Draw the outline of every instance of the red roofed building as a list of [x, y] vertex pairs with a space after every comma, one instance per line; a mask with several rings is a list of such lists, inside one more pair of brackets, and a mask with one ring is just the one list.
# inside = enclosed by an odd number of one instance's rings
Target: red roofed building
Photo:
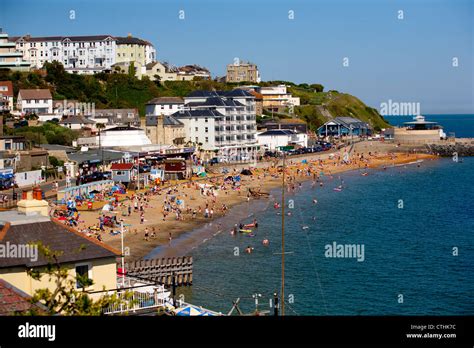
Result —
[[38, 314], [44, 312], [43, 308], [41, 304], [33, 304], [30, 302], [31, 296], [30, 296], [14, 286], [4, 280], [0, 279], [0, 316], [16, 315], [24, 312], [29, 311], [34, 312]]
[[13, 109], [13, 85], [11, 81], [0, 81], [0, 112], [3, 111], [12, 111]]
[[111, 177], [115, 182], [119, 182], [125, 184], [127, 184], [131, 182], [136, 170], [135, 171], [134, 164], [132, 163], [114, 163], [111, 167], [111, 173], [112, 173]]

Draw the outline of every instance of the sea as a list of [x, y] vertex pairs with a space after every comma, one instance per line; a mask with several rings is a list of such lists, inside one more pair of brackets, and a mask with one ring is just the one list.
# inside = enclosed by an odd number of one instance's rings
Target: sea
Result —
[[[323, 177], [323, 187], [307, 182], [293, 192], [286, 192], [285, 237], [285, 315], [474, 315], [474, 158], [460, 158], [457, 162], [449, 158], [371, 170], [366, 177], [358, 171], [347, 172], [333, 177]], [[241, 311], [248, 313], [256, 309], [273, 313], [274, 292], [280, 293], [282, 276], [282, 218], [280, 209], [274, 209], [274, 202], [281, 201], [281, 189], [274, 189], [269, 199], [254, 201], [234, 207], [228, 215], [189, 234], [204, 234], [208, 236], [186, 253], [194, 257], [193, 286], [178, 289], [180, 298], [188, 302], [227, 314], [238, 299]], [[474, 115], [455, 115], [443, 122], [443, 117], [426, 117], [441, 123], [444, 127], [462, 137], [474, 137]], [[229, 232], [234, 223], [251, 223], [255, 217], [260, 225], [252, 237], [241, 233], [233, 237]], [[249, 254], [244, 251], [249, 245], [254, 251]], [[268, 247], [263, 245], [264, 238], [269, 240]], [[333, 190], [341, 184], [342, 191]]]

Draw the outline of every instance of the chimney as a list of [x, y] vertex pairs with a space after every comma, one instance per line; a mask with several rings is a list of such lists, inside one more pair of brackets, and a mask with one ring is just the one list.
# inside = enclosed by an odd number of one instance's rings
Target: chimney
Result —
[[48, 209], [49, 205], [47, 201], [43, 200], [42, 195], [42, 191], [39, 186], [30, 191], [24, 190], [22, 194], [22, 198], [17, 204], [18, 208], [18, 212], [27, 215], [36, 215], [49, 216]]

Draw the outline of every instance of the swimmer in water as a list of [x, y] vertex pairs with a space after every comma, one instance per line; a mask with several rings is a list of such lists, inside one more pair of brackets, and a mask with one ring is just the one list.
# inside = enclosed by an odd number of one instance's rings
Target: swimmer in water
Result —
[[313, 199], [313, 203], [316, 204], [318, 203], [317, 199]]
[[248, 246], [245, 251], [247, 251], [245, 252], [249, 254], [252, 253], [253, 249], [253, 248], [249, 246]]
[[269, 245], [269, 241], [266, 237], [262, 242], [262, 243], [264, 246], [268, 246]]

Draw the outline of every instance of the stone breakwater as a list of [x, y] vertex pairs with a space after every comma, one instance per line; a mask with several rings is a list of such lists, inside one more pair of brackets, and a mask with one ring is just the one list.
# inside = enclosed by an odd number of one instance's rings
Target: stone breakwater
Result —
[[452, 157], [457, 153], [458, 156], [474, 156], [474, 139], [463, 139], [463, 141], [456, 141], [455, 143], [435, 144], [430, 144], [426, 145], [430, 153], [441, 156], [446, 157]]

